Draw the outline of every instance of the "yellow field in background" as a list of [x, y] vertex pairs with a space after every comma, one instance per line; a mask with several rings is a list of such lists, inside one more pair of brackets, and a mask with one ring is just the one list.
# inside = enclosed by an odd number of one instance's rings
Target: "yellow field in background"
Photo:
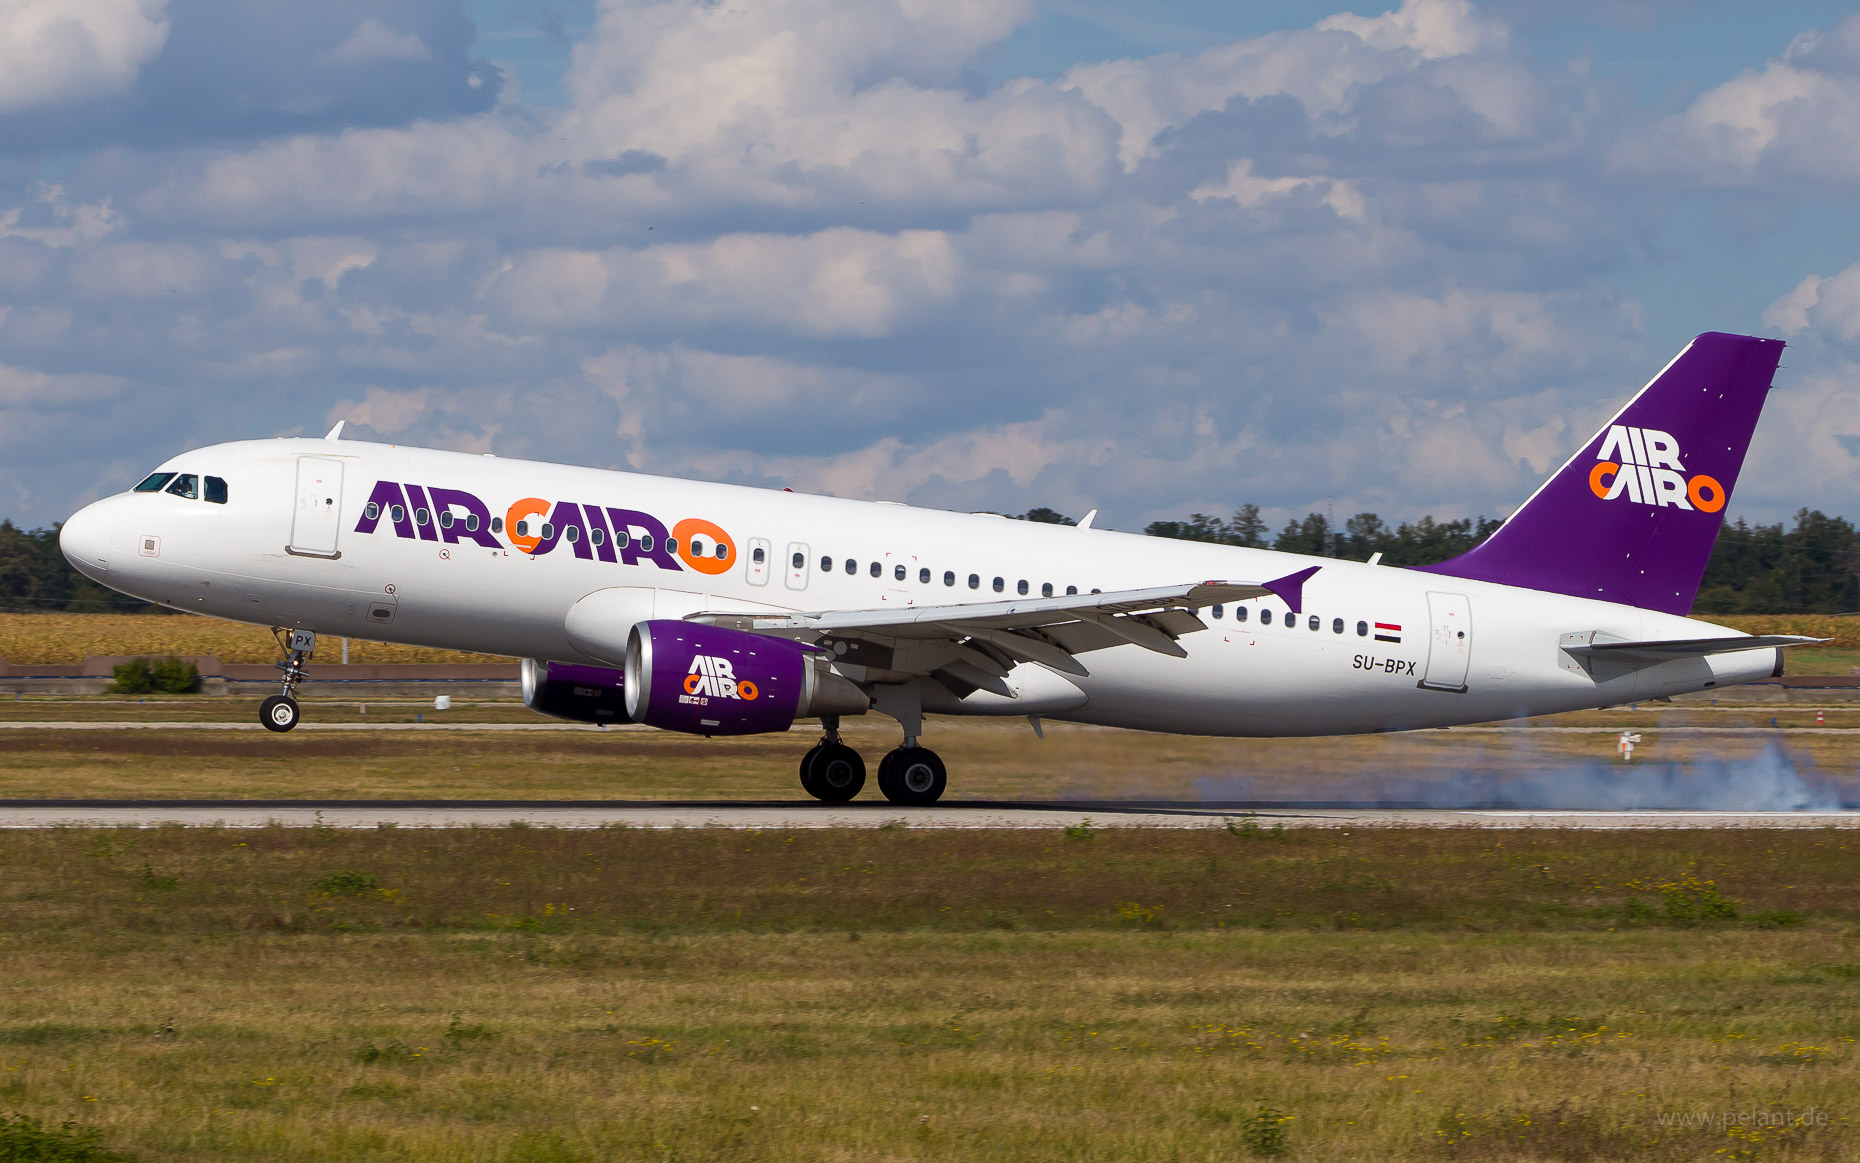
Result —
[[[0, 657], [17, 664], [44, 665], [79, 663], [88, 655], [213, 655], [228, 663], [268, 663], [280, 655], [267, 629], [193, 615], [41, 614], [0, 614]], [[1833, 648], [1860, 648], [1860, 618], [1817, 616], [1730, 616], [1708, 619], [1753, 634], [1796, 634], [1833, 639]], [[493, 656], [351, 639], [350, 661], [357, 664], [374, 663], [438, 664], [499, 661]], [[332, 639], [321, 653], [321, 662], [336, 661], [340, 649]]]
[[[214, 655], [224, 663], [263, 664], [282, 657], [269, 629], [195, 615], [39, 614], [0, 614], [0, 658], [22, 665], [76, 664], [91, 655]], [[411, 664], [484, 663], [504, 661], [495, 656], [351, 639], [349, 657], [352, 664]], [[340, 661], [340, 644], [335, 638], [325, 638], [317, 659], [326, 663]]]

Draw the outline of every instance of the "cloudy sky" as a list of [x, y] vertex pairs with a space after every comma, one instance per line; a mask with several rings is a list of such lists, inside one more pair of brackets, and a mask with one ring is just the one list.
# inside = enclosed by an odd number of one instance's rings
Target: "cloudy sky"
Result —
[[602, 0], [0, 0], [0, 514], [36, 526], [129, 483], [175, 450], [232, 439], [321, 432], [334, 421], [395, 441], [970, 509], [1100, 508], [1115, 527], [1255, 500], [1270, 512], [1504, 513], [1698, 330], [1778, 334], [1792, 343], [1732, 511], [1771, 520], [1805, 504], [1860, 517], [1860, 24], [1855, 5], [1796, 0], [1405, 0], [1403, 4], [1232, 0]]

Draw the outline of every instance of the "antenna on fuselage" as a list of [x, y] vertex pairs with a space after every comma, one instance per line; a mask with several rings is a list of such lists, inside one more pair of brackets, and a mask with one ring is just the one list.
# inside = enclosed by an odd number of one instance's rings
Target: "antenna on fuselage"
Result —
[[346, 420], [339, 420], [326, 435], [324, 439], [331, 441], [335, 441], [340, 439], [340, 435], [346, 423]]

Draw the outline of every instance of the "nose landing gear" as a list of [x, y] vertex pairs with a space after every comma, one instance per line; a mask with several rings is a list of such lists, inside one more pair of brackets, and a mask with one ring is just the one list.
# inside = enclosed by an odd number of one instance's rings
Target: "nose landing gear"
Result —
[[304, 666], [315, 649], [316, 635], [313, 631], [293, 629], [285, 640], [283, 630], [274, 631], [287, 651], [287, 657], [274, 665], [283, 673], [281, 694], [267, 697], [261, 704], [259, 715], [261, 724], [267, 729], [276, 732], [288, 732], [298, 724], [300, 717], [299, 705], [294, 697], [296, 688], [308, 677]]

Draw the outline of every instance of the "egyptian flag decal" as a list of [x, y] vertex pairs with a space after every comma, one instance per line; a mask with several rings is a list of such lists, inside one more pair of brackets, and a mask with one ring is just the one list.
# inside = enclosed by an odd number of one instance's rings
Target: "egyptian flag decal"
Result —
[[1398, 624], [1392, 624], [1376, 622], [1374, 640], [1379, 642], [1400, 644], [1401, 640], [1400, 633], [1402, 627]]

